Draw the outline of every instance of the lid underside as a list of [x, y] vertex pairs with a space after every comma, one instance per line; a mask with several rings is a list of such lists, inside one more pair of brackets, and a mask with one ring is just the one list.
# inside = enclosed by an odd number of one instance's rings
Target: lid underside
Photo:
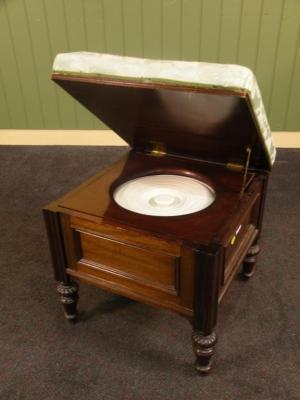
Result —
[[[157, 146], [163, 147], [166, 152], [218, 162], [244, 164], [247, 156], [247, 148], [251, 147], [250, 167], [257, 169], [270, 169], [275, 157], [275, 151], [260, 95], [254, 76], [246, 67], [223, 65], [227, 73], [222, 72], [222, 64], [157, 61], [89, 53], [71, 53], [58, 55], [55, 61], [52, 79], [125, 140], [133, 148], [144, 151], [150, 151]], [[167, 72], [161, 66], [170, 68]], [[230, 70], [233, 78], [230, 83]]]

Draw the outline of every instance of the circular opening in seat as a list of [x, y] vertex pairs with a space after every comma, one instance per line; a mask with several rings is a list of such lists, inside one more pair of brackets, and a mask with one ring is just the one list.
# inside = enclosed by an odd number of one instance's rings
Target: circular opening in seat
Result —
[[154, 216], [177, 216], [191, 214], [203, 210], [212, 204], [216, 198], [215, 191], [207, 184], [197, 179], [181, 175], [161, 174], [150, 175], [137, 178], [127, 181], [116, 188], [113, 193], [113, 197], [117, 204], [126, 209], [140, 214]]

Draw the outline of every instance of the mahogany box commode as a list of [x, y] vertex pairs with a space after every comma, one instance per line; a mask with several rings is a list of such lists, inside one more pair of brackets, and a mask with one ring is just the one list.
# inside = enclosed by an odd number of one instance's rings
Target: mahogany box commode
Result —
[[[242, 66], [191, 62], [149, 60], [92, 53], [69, 53], [58, 55], [54, 63], [52, 79], [126, 141], [130, 146], [128, 152], [117, 162], [103, 170], [74, 190], [44, 208], [44, 213], [58, 289], [67, 319], [76, 319], [76, 305], [78, 298], [78, 281], [142, 302], [174, 311], [188, 319], [193, 327], [192, 338], [198, 372], [205, 373], [211, 369], [211, 359], [217, 339], [216, 328], [218, 305], [238, 271], [245, 278], [251, 277], [259, 248], [258, 241], [261, 231], [268, 176], [276, 155], [257, 83], [251, 71]], [[213, 203], [200, 211], [172, 216], [145, 215], [122, 207], [115, 201], [114, 192], [125, 183], [145, 176], [170, 175], [192, 178], [212, 189], [215, 197]], [[165, 197], [158, 207], [165, 207]]]

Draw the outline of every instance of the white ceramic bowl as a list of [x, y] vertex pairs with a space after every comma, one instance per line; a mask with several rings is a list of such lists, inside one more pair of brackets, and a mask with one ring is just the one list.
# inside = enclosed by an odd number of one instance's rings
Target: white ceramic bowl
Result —
[[214, 202], [216, 196], [214, 191], [210, 186], [203, 182], [194, 178], [178, 175], [163, 174], [161, 175], [154, 175], [144, 176], [125, 182], [115, 189], [113, 196], [118, 205], [128, 210], [141, 214], [155, 216], [175, 216], [184, 215], [197, 212], [206, 208]]

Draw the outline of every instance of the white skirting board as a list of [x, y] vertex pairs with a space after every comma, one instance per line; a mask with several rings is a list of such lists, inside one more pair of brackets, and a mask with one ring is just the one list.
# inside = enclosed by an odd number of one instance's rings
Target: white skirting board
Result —
[[[121, 146], [126, 144], [117, 134], [110, 130], [29, 130], [10, 130], [0, 129], [0, 145], [57, 145], [90, 146]], [[272, 133], [275, 146], [279, 148], [300, 148], [300, 132], [274, 132]]]

